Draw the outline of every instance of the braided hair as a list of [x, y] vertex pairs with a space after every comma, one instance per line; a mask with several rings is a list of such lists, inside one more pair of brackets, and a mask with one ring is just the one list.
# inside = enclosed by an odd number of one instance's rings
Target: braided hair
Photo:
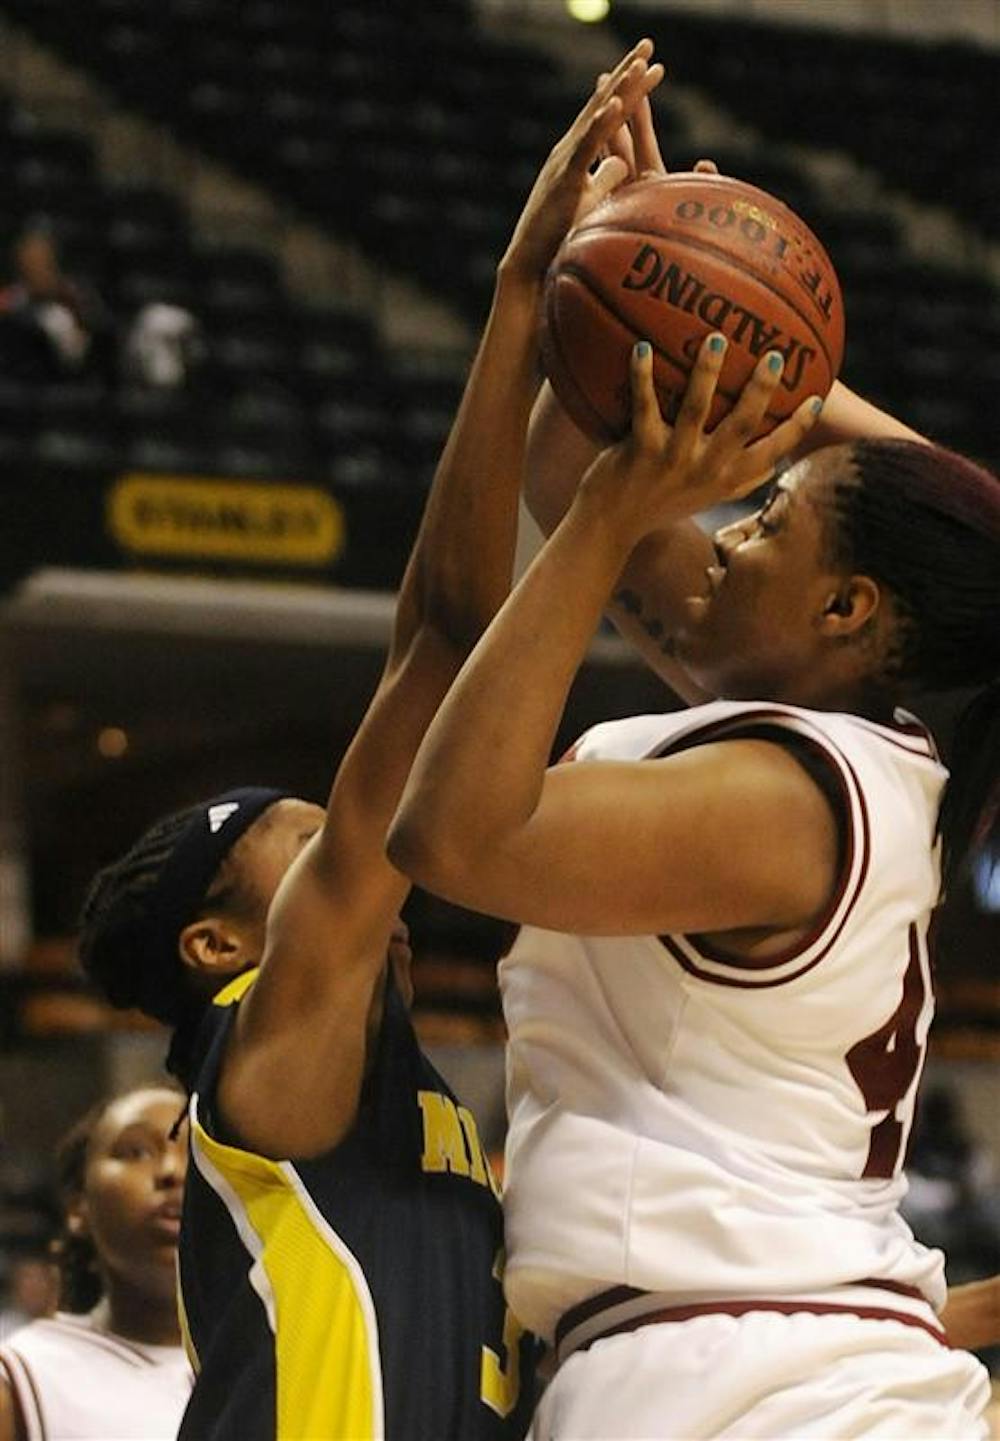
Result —
[[892, 595], [901, 620], [892, 663], [895, 680], [929, 691], [974, 690], [957, 722], [939, 820], [945, 888], [956, 877], [974, 845], [994, 826], [1000, 805], [1000, 479], [973, 462], [943, 448], [900, 440], [863, 440], [851, 445], [852, 475], [836, 484], [834, 549], [837, 561], [882, 583]]
[[268, 787], [240, 787], [167, 816], [150, 827], [124, 856], [98, 874], [82, 907], [78, 953], [84, 970], [113, 1005], [122, 1008], [135, 1007], [174, 1030], [167, 1063], [169, 1071], [189, 1081], [199, 1030], [209, 998], [205, 984], [194, 980], [180, 954], [180, 938], [187, 925], [206, 916], [208, 906], [233, 918], [256, 917], [270, 900], [259, 895], [237, 854], [238, 843], [257, 819], [290, 793]]
[[86, 1166], [90, 1137], [113, 1101], [105, 1099], [92, 1107], [70, 1130], [59, 1143], [56, 1150], [57, 1185], [63, 1214], [61, 1229], [52, 1242], [51, 1251], [60, 1271], [60, 1309], [75, 1313], [86, 1313], [93, 1309], [103, 1294], [103, 1286], [99, 1272], [96, 1249], [89, 1236], [72, 1232], [68, 1226], [67, 1213], [70, 1205], [82, 1195], [85, 1185]]
[[164, 866], [178, 842], [202, 807], [195, 805], [165, 817], [149, 828], [123, 856], [97, 873], [85, 900], [80, 917], [79, 955], [82, 967], [114, 1007], [135, 1008], [171, 1027], [179, 1025], [190, 1005], [183, 968], [176, 954], [172, 965], [167, 962], [167, 953], [143, 947], [141, 939], [149, 923], [153, 894]]

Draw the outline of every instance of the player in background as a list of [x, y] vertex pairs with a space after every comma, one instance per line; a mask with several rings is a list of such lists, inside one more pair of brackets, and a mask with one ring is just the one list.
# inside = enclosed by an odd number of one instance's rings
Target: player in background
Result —
[[0, 1438], [4, 1441], [140, 1441], [173, 1441], [194, 1379], [182, 1346], [176, 1303], [176, 1260], [187, 1153], [186, 1135], [174, 1137], [182, 1095], [172, 1086], [151, 1084], [99, 1104], [78, 1122], [59, 1145], [57, 1160], [64, 1227], [57, 1247], [61, 1276], [59, 1312], [16, 1331], [0, 1349]]
[[501, 1211], [473, 1119], [421, 1054], [407, 1014], [411, 990], [406, 936], [392, 932], [409, 884], [385, 859], [385, 835], [416, 748], [452, 678], [509, 588], [520, 478], [519, 441], [538, 388], [537, 329], [540, 292], [547, 265], [571, 224], [627, 174], [619, 157], [594, 162], [633, 107], [663, 75], [644, 41], [597, 88], [540, 173], [497, 272], [493, 305], [401, 589], [390, 653], [382, 680], [335, 780], [326, 809], [255, 787], [228, 794], [163, 821], [97, 880], [84, 914], [80, 949], [86, 967], [115, 1003], [140, 1007], [173, 1027], [172, 1064], [191, 1090], [192, 1157], [181, 1246], [182, 1298], [199, 1375], [181, 1434], [192, 1439], [406, 1437], [410, 1441], [520, 1437], [533, 1407], [532, 1344], [503, 1306]]
[[[898, 1212], [902, 1161], [933, 1008], [926, 932], [941, 889], [956, 877], [976, 833], [995, 818], [1000, 750], [1000, 481], [967, 460], [909, 439], [866, 440], [820, 448], [780, 477], [760, 512], [699, 541], [692, 517], [755, 490], [784, 454], [801, 450], [811, 420], [807, 405], [765, 439], [749, 444], [781, 375], [782, 356], [766, 355], [729, 418], [704, 433], [726, 340], [707, 339], [672, 431], [656, 404], [649, 344], [635, 347], [632, 435], [597, 458], [577, 487], [565, 516], [461, 673], [424, 739], [389, 839], [392, 859], [437, 894], [526, 926], [500, 971], [508, 1031], [507, 1294], [520, 1317], [555, 1347], [556, 1370], [532, 1427], [536, 1438], [854, 1436], [983, 1437], [987, 1374], [973, 1357], [950, 1349], [937, 1314], [946, 1299], [941, 1255], [917, 1244]], [[722, 698], [689, 711], [595, 726], [563, 765], [547, 768], [566, 694], [608, 600], [640, 545], [680, 533], [701, 562], [677, 577], [671, 653], [701, 693]], [[978, 688], [950, 779], [925, 728], [898, 707], [917, 688]]]

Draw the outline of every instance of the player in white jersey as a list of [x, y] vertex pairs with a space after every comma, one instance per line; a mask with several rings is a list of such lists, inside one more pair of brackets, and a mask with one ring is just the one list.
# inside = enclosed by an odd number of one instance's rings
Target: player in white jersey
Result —
[[192, 1375], [181, 1341], [175, 1294], [175, 1275], [182, 1192], [187, 1163], [186, 1137], [174, 1135], [184, 1098], [172, 1087], [158, 1084], [132, 1091], [94, 1108], [67, 1136], [59, 1151], [60, 1186], [64, 1211], [64, 1232], [60, 1245], [61, 1311], [16, 1330], [0, 1348], [0, 1439], [7, 1441], [173, 1441], [191, 1389]]
[[[902, 1159], [933, 1006], [926, 933], [940, 890], [939, 825], [946, 879], [952, 879], [996, 792], [1000, 689], [994, 684], [972, 703], [950, 782], [925, 731], [898, 707], [914, 687], [987, 686], [1000, 672], [1000, 482], [968, 461], [914, 441], [873, 440], [819, 450], [784, 474], [759, 514], [706, 538], [688, 518], [754, 487], [808, 432], [808, 406], [764, 440], [749, 444], [781, 373], [782, 356], [765, 356], [731, 416], [707, 436], [704, 429], [726, 341], [708, 338], [672, 432], [655, 402], [649, 345], [635, 348], [633, 435], [590, 467], [559, 526], [457, 681], [421, 747], [390, 841], [390, 855], [419, 882], [449, 899], [529, 925], [502, 969], [509, 1047], [508, 1294], [522, 1320], [554, 1344], [558, 1369], [533, 1423], [535, 1437], [983, 1437], [987, 1374], [973, 1357], [950, 1349], [936, 1314], [945, 1297], [940, 1254], [920, 1248], [897, 1212]], [[573, 763], [546, 769], [566, 693], [609, 596], [643, 545], [677, 560], [672, 629], [677, 656], [703, 694], [726, 698], [694, 710], [597, 727], [575, 750]]]

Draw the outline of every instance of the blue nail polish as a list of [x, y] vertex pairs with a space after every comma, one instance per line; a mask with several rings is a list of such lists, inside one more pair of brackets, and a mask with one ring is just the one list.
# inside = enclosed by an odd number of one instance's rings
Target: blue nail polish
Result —
[[782, 356], [776, 352], [772, 352], [768, 355], [767, 362], [768, 368], [772, 373], [776, 373], [781, 370], [784, 362]]
[[721, 335], [715, 334], [709, 340], [709, 350], [714, 353], [718, 354], [725, 348], [726, 342], [725, 338]]
[[823, 400], [817, 396], [811, 402], [810, 408], [813, 414], [817, 415], [822, 411], [824, 404]]
[[636, 342], [635, 351], [637, 358], [642, 359], [648, 358], [651, 353], [651, 347], [649, 342], [645, 340]]

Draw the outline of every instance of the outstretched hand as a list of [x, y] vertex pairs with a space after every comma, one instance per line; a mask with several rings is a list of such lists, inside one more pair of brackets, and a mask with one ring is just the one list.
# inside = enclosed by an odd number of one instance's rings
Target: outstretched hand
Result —
[[663, 66], [649, 63], [653, 48], [651, 40], [643, 40], [625, 55], [613, 72], [600, 76], [593, 93], [565, 135], [554, 145], [529, 195], [500, 267], [503, 273], [535, 283], [541, 280], [567, 232], [629, 176], [628, 164], [619, 154], [611, 153], [612, 140], [656, 86], [663, 79]]
[[726, 338], [717, 333], [706, 338], [691, 375], [676, 422], [671, 428], [662, 415], [654, 386], [651, 346], [641, 341], [634, 347], [631, 364], [632, 421], [629, 435], [617, 445], [600, 453], [581, 482], [580, 492], [592, 498], [623, 527], [629, 543], [636, 544], [645, 535], [722, 503], [742, 498], [760, 485], [780, 459], [797, 448], [815, 421], [823, 405], [818, 396], [804, 400], [793, 414], [762, 438], [753, 441], [782, 374], [783, 356], [775, 350], [761, 358], [729, 414], [709, 432], [705, 432], [726, 348]]
[[[620, 158], [627, 167], [627, 179], [632, 180], [662, 178], [670, 173], [662, 155], [654, 123], [648, 92], [640, 98], [627, 117], [610, 138], [607, 147], [607, 156]], [[718, 166], [711, 159], [699, 159], [693, 167], [697, 173], [718, 174]], [[608, 76], [601, 74], [598, 82], [607, 80]]]

